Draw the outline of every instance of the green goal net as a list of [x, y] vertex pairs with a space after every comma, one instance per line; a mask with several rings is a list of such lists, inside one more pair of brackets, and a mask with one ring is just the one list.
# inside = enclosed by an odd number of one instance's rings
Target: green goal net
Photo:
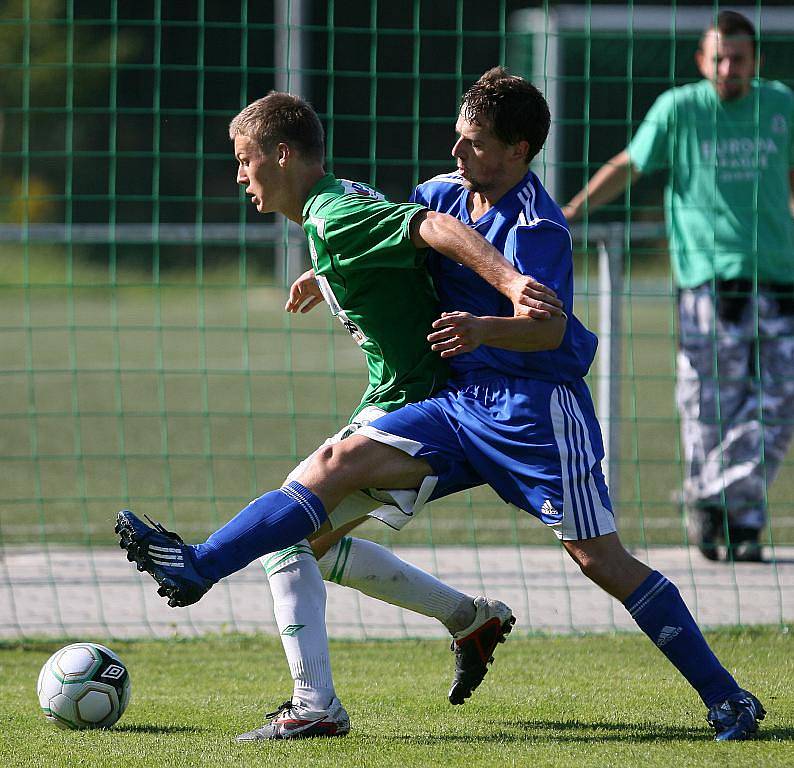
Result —
[[[361, 353], [321, 306], [305, 317], [283, 313], [287, 284], [309, 264], [302, 232], [276, 216], [257, 216], [239, 190], [226, 125], [243, 105], [275, 88], [300, 93], [316, 107], [326, 127], [329, 171], [375, 185], [396, 201], [406, 199], [416, 183], [451, 168], [450, 152], [460, 95], [486, 69], [500, 63], [534, 80], [549, 98], [555, 128], [535, 168], [561, 204], [609, 157], [624, 146], [655, 97], [665, 89], [698, 79], [692, 59], [701, 31], [719, 8], [676, 3], [671, 7], [494, 3], [361, 0], [175, 3], [164, 0], [10, 0], [0, 7], [0, 609], [0, 636], [185, 634], [226, 629], [274, 630], [266, 578], [256, 563], [214, 589], [200, 605], [179, 612], [166, 608], [114, 544], [115, 511], [128, 506], [197, 542], [263, 491], [278, 487], [295, 464], [346, 422], [366, 383]], [[682, 457], [675, 397], [676, 306], [662, 219], [659, 175], [644, 180], [631, 195], [574, 229], [578, 316], [601, 335], [601, 354], [589, 377], [607, 438], [608, 468], [622, 539], [636, 554], [675, 579], [704, 624], [780, 623], [794, 619], [794, 483], [789, 462], [769, 491], [764, 564], [706, 563], [688, 543], [680, 496]], [[583, 579], [545, 527], [483, 488], [436, 502], [399, 534], [369, 522], [361, 532], [463, 589], [510, 601], [525, 630], [565, 631], [630, 627], [622, 608]], [[439, 633], [434, 623], [331, 586], [328, 615], [331, 634], [361, 637], [408, 636]], [[792, 12], [759, 4], [744, 10], [758, 28], [764, 75], [791, 84]]]

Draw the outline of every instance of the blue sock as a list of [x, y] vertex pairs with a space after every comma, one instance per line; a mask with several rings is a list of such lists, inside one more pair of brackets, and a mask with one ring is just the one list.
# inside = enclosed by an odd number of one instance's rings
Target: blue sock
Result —
[[253, 501], [233, 518], [209, 537], [205, 543], [191, 547], [194, 564], [200, 575], [215, 582], [241, 569], [258, 557], [292, 545], [319, 529], [327, 517], [323, 504], [312, 492], [296, 481], [291, 481], [278, 490], [269, 492]]
[[675, 586], [657, 571], [653, 571], [625, 601], [624, 605], [638, 625], [695, 689], [707, 707], [723, 702], [730, 695], [740, 690], [736, 682], [712, 652]]

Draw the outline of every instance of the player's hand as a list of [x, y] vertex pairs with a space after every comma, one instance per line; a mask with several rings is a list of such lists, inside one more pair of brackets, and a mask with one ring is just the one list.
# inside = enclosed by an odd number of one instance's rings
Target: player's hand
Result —
[[298, 313], [296, 312], [307, 313], [324, 300], [312, 268], [297, 278], [290, 288], [289, 297], [284, 309], [288, 312]]
[[553, 290], [528, 275], [518, 275], [512, 282], [508, 295], [513, 304], [515, 316], [526, 316], [536, 319], [544, 320], [555, 316], [559, 317], [563, 315], [562, 302]]
[[466, 312], [455, 311], [448, 313], [442, 313], [441, 317], [432, 323], [434, 330], [427, 337], [433, 351], [438, 352], [442, 358], [449, 358], [463, 353], [472, 351], [482, 344], [484, 335], [484, 330], [481, 318]]
[[569, 203], [561, 208], [562, 212], [567, 222], [571, 223], [575, 221], [580, 218], [580, 211], [575, 207]]

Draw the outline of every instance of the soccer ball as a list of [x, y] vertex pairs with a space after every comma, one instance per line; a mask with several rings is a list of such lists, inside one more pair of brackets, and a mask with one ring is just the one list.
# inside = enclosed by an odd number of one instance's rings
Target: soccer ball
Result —
[[85, 642], [68, 645], [55, 652], [42, 667], [37, 684], [37, 693], [41, 709], [48, 721], [64, 729], [107, 728], [113, 725], [122, 715], [129, 701], [131, 690], [129, 674], [122, 661], [108, 648], [98, 644]]

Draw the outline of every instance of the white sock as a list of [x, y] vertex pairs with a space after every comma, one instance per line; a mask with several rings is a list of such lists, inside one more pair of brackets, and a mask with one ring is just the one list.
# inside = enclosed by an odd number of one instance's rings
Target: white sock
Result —
[[318, 561], [320, 571], [326, 580], [356, 589], [363, 593], [381, 600], [439, 620], [453, 633], [474, 621], [475, 610], [472, 597], [456, 590], [430, 574], [396, 556], [393, 552], [371, 541], [345, 536]]
[[335, 694], [331, 668], [325, 619], [326, 607], [326, 589], [315, 558], [307, 541], [303, 540], [300, 544], [260, 558], [267, 574], [273, 598], [274, 612], [282, 643], [294, 683], [293, 701], [299, 700], [312, 709], [327, 709]]

